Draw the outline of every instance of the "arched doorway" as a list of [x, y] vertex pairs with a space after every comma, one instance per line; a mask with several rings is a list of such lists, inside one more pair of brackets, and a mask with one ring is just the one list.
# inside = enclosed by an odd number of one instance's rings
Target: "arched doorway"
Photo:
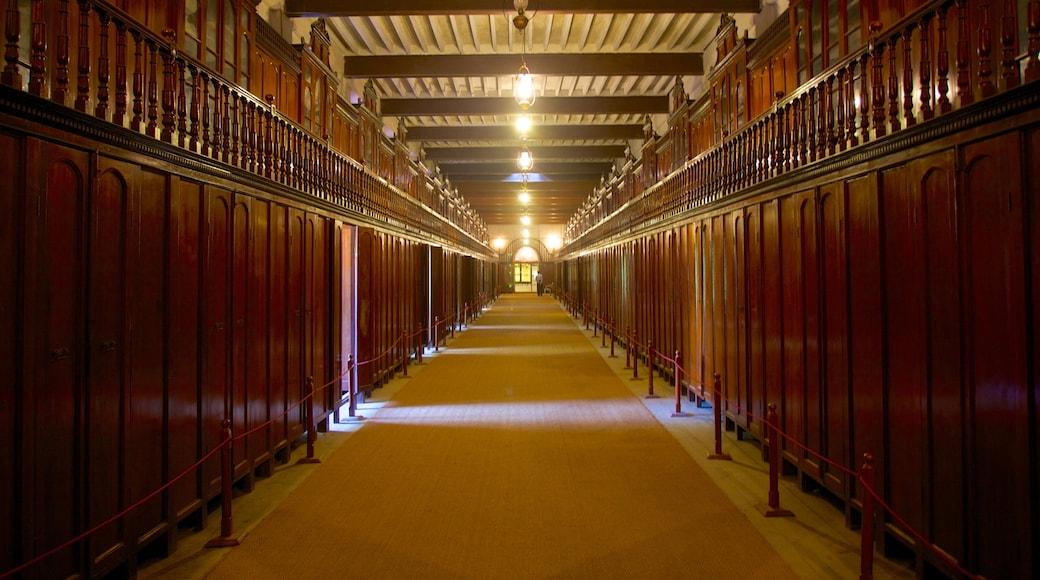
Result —
[[513, 285], [513, 291], [517, 293], [530, 293], [536, 291], [535, 281], [539, 273], [541, 260], [539, 254], [535, 249], [528, 245], [524, 245], [516, 249], [512, 256], [510, 268], [512, 274], [511, 278]]
[[543, 285], [547, 292], [552, 283], [554, 275], [553, 264], [551, 260], [553, 251], [538, 239], [530, 238], [517, 238], [508, 243], [503, 243], [496, 246], [499, 250], [498, 257], [501, 286], [501, 291], [505, 293], [525, 292], [536, 293], [536, 278], [540, 272], [543, 278]]

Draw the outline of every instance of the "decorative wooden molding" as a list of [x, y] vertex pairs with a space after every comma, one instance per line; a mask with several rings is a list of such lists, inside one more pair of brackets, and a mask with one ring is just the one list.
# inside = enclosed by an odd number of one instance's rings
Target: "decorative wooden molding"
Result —
[[258, 47], [263, 49], [275, 57], [282, 63], [289, 67], [298, 75], [302, 74], [301, 58], [300, 51], [290, 43], [285, 40], [271, 25], [261, 18], [256, 18], [254, 35]]

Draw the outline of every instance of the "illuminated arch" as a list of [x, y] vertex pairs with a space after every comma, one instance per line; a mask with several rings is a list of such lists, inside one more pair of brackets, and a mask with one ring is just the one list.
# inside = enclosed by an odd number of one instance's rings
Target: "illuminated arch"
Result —
[[[547, 262], [550, 254], [549, 249], [540, 240], [533, 238], [528, 238], [526, 244], [523, 238], [518, 238], [513, 240], [502, 249], [499, 258], [501, 262], [509, 263], [514, 261], [533, 262]], [[529, 248], [535, 253], [536, 258], [532, 260], [517, 260], [516, 255], [524, 246]]]
[[516, 263], [539, 263], [541, 260], [538, 252], [528, 244], [517, 249], [512, 258], [512, 261]]

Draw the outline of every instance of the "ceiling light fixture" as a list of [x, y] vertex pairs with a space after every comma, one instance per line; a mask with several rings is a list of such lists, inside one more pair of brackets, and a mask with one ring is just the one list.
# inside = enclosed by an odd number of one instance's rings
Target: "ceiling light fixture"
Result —
[[523, 140], [520, 152], [517, 161], [518, 168], [524, 173], [530, 172], [533, 167], [534, 162], [531, 153], [526, 144], [526, 140]]
[[526, 111], [534, 104], [536, 96], [530, 71], [526, 64], [526, 29], [530, 21], [525, 12], [528, 5], [528, 0], [514, 0], [514, 7], [518, 13], [513, 17], [512, 22], [515, 28], [520, 31], [521, 43], [521, 65], [517, 74], [514, 79], [514, 96], [522, 111]]
[[516, 122], [515, 126], [518, 132], [522, 135], [526, 135], [531, 128], [532, 122], [528, 115], [524, 114], [519, 117]]

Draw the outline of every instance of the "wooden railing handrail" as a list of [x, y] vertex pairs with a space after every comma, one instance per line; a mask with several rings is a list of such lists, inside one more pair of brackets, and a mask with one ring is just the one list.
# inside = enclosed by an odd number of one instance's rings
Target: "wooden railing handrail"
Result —
[[[7, 10], [5, 64], [0, 82], [135, 132], [310, 195], [340, 208], [424, 235], [461, 251], [484, 257], [492, 256], [485, 225], [453, 201], [440, 208], [422, 202], [426, 195], [411, 196], [361, 163], [337, 150], [276, 109], [270, 96], [264, 99], [217, 73], [192, 56], [179, 52], [172, 28], [157, 34], [106, 0], [63, 0], [55, 9], [56, 21], [45, 20], [42, 0], [33, 0], [29, 10]], [[19, 19], [29, 19], [32, 23], [27, 55], [21, 52]], [[55, 37], [54, 47], [48, 47], [47, 39]]]
[[[1040, 0], [1029, 0], [1027, 29], [1029, 52], [1022, 67], [1013, 49], [1016, 13], [1006, 15], [999, 27], [988, 20], [988, 0], [935, 0], [905, 17], [882, 33], [878, 24], [873, 25], [870, 42], [787, 95], [779, 95], [774, 106], [731, 135], [677, 167], [657, 183], [645, 187], [614, 212], [588, 224], [590, 212], [580, 211], [571, 219], [560, 254], [564, 256], [604, 244], [637, 224], [648, 232], [659, 223], [754, 186], [970, 105], [977, 94], [982, 100], [1040, 78]], [[975, 30], [966, 24], [968, 12], [978, 8], [983, 16]], [[956, 23], [949, 11], [956, 6]], [[979, 45], [971, 52], [972, 41]]]

